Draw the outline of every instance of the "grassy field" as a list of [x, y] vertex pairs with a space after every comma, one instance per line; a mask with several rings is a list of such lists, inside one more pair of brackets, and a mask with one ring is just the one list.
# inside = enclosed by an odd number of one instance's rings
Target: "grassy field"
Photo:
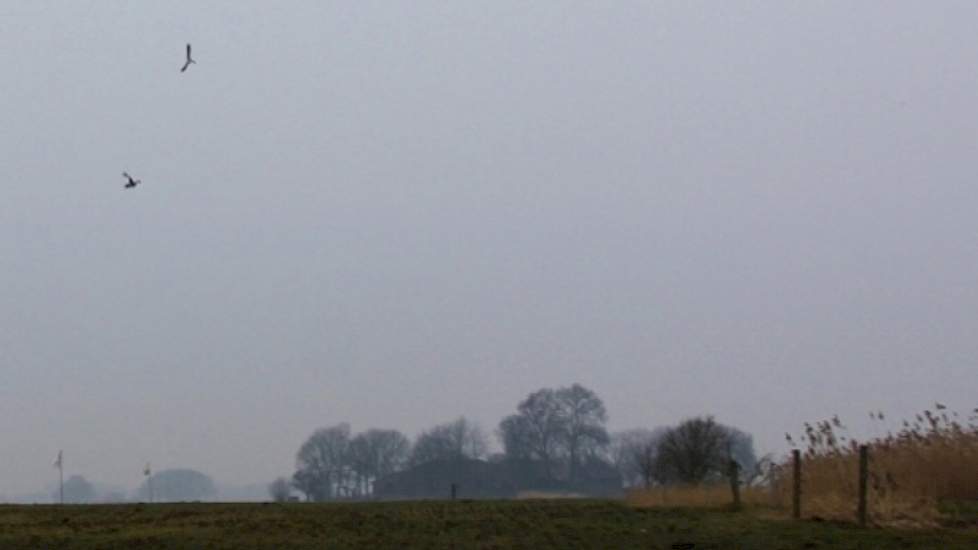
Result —
[[848, 524], [766, 518], [759, 512], [735, 513], [717, 510], [642, 509], [611, 501], [565, 500], [426, 502], [322, 504], [196, 504], [57, 506], [0, 506], [0, 548], [470, 548], [676, 548], [715, 549], [874, 548], [978, 549], [978, 523], [972, 513], [958, 514], [954, 528], [909, 531], [861, 529]]

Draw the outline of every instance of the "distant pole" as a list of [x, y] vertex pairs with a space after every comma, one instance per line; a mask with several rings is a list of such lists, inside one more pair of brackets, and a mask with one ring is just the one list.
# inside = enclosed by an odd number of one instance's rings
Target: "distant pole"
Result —
[[736, 460], [731, 459], [729, 462], [729, 478], [733, 500], [733, 508], [736, 512], [741, 509], [741, 500], [739, 488], [739, 471], [740, 467]]
[[793, 461], [793, 475], [792, 514], [794, 519], [800, 519], [801, 515], [801, 457], [800, 450], [795, 449], [792, 451]]
[[457, 492], [457, 484], [455, 483], [451, 483], [451, 488], [450, 486], [451, 492], [451, 500], [456, 500]]
[[144, 471], [144, 475], [147, 479], [147, 487], [149, 502], [152, 503], [153, 501], [152, 473], [151, 467], [151, 463], [147, 461]]
[[859, 445], [859, 490], [858, 513], [858, 519], [860, 526], [865, 527], [867, 522], [867, 496], [868, 474], [868, 445]]
[[53, 465], [59, 469], [59, 501], [62, 506], [64, 503], [64, 492], [63, 488], [64, 484], [63, 475], [63, 451], [59, 450], [57, 457]]

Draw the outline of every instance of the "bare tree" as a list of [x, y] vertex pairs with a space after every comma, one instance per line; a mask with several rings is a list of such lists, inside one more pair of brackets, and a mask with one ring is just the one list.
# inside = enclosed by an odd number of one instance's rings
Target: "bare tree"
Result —
[[517, 414], [508, 416], [500, 423], [499, 432], [507, 457], [514, 459], [529, 459], [542, 461], [549, 475], [554, 476], [555, 462], [560, 458], [561, 446], [567, 431], [567, 419], [555, 390], [544, 388], [530, 394], [517, 406]]
[[608, 456], [610, 461], [620, 473], [627, 486], [643, 485], [650, 488], [654, 480], [655, 462], [659, 442], [668, 428], [661, 427], [654, 430], [642, 429], [635, 429], [613, 434], [608, 449]]
[[566, 419], [565, 441], [570, 469], [570, 481], [576, 481], [578, 477], [578, 470], [583, 459], [595, 456], [609, 443], [609, 436], [605, 427], [607, 415], [603, 402], [593, 391], [577, 384], [557, 390], [556, 395]]
[[603, 402], [593, 391], [577, 384], [557, 389], [544, 388], [530, 394], [517, 407], [517, 413], [504, 418], [499, 427], [498, 434], [509, 459], [527, 459], [542, 462], [550, 478], [558, 478], [558, 466], [566, 466], [566, 481], [574, 482], [578, 480], [580, 467], [584, 463], [601, 457], [611, 440], [606, 429], [607, 414]]
[[305, 494], [308, 500], [317, 501], [328, 500], [340, 495], [347, 489], [348, 473], [348, 457], [350, 438], [350, 426], [346, 422], [330, 427], [320, 429], [313, 433], [300, 448], [296, 457], [296, 471], [293, 477], [293, 486]]
[[727, 451], [728, 459], [732, 459], [736, 461], [742, 473], [753, 472], [757, 469], [758, 461], [753, 444], [753, 437], [749, 434], [737, 428], [721, 424], [720, 425], [727, 437]]
[[349, 447], [349, 464], [356, 477], [355, 492], [356, 496], [366, 496], [372, 493], [373, 482], [377, 479], [401, 469], [407, 462], [410, 444], [407, 438], [397, 430], [387, 430], [371, 429], [354, 437], [351, 441]]
[[712, 476], [721, 475], [728, 463], [729, 450], [727, 433], [723, 426], [716, 423], [712, 416], [687, 419], [666, 432], [658, 447], [658, 452], [655, 462], [655, 476], [659, 482], [677, 481], [690, 484], [699, 484]]
[[504, 451], [503, 455], [505, 459], [514, 459], [521, 460], [534, 458], [534, 454], [530, 434], [530, 428], [528, 424], [528, 420], [523, 416], [514, 414], [504, 418], [497, 429], [496, 434], [503, 446]]
[[654, 441], [645, 441], [638, 444], [631, 449], [634, 463], [637, 471], [642, 480], [643, 486], [647, 489], [651, 488], [655, 475], [658, 443]]
[[269, 484], [268, 489], [269, 494], [274, 502], [287, 502], [291, 493], [291, 486], [289, 481], [283, 477], [279, 477]]
[[439, 425], [419, 435], [414, 446], [410, 462], [415, 465], [435, 460], [447, 460], [476, 459], [485, 457], [488, 451], [488, 443], [484, 434], [479, 426], [469, 421], [464, 417], [460, 417], [455, 421]]
[[391, 474], [404, 468], [408, 462], [411, 447], [408, 439], [400, 432], [396, 430], [388, 430], [372, 429], [364, 434], [368, 442], [374, 458], [375, 476], [381, 477]]
[[370, 448], [370, 444], [365, 435], [361, 433], [351, 439], [348, 447], [347, 458], [347, 462], [354, 476], [354, 497], [360, 498], [366, 495], [369, 491], [368, 487], [375, 475], [375, 461]]

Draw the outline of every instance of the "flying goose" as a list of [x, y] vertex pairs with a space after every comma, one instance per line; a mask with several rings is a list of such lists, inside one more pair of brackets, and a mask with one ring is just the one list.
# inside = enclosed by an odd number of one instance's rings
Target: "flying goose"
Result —
[[181, 69], [181, 73], [186, 71], [189, 66], [197, 62], [191, 58], [191, 44], [188, 43], [186, 47], [186, 61]]
[[128, 181], [124, 186], [125, 189], [133, 188], [140, 184], [142, 180], [136, 180], [130, 175], [124, 171], [122, 174]]

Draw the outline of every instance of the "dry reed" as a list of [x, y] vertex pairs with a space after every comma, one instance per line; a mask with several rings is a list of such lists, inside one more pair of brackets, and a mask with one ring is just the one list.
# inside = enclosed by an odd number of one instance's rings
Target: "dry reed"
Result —
[[[901, 430], [865, 442], [869, 449], [869, 480], [867, 500], [871, 522], [883, 525], [934, 525], [939, 519], [938, 503], [944, 500], [978, 499], [978, 408], [967, 419], [959, 420], [960, 416], [937, 403], [936, 412], [924, 411], [912, 421], [903, 421]], [[837, 416], [828, 420], [805, 425], [802, 477], [802, 510], [805, 517], [851, 520], [855, 517], [858, 497], [858, 441], [846, 436], [846, 429]], [[789, 508], [791, 501], [791, 464], [786, 461], [775, 468], [772, 488], [781, 508]], [[881, 412], [869, 413], [872, 419], [881, 423], [886, 419]], [[790, 443], [797, 442], [787, 435]]]
[[[655, 487], [647, 489], [632, 489], [626, 495], [626, 501], [633, 506], [642, 507], [683, 507], [706, 508], [726, 508], [732, 506], [732, 498], [731, 487], [727, 484], [718, 483], [716, 484], [690, 485], [670, 485]], [[765, 487], [746, 487], [741, 489], [741, 500], [744, 505], [751, 506], [769, 506], [773, 504], [771, 490]]]

